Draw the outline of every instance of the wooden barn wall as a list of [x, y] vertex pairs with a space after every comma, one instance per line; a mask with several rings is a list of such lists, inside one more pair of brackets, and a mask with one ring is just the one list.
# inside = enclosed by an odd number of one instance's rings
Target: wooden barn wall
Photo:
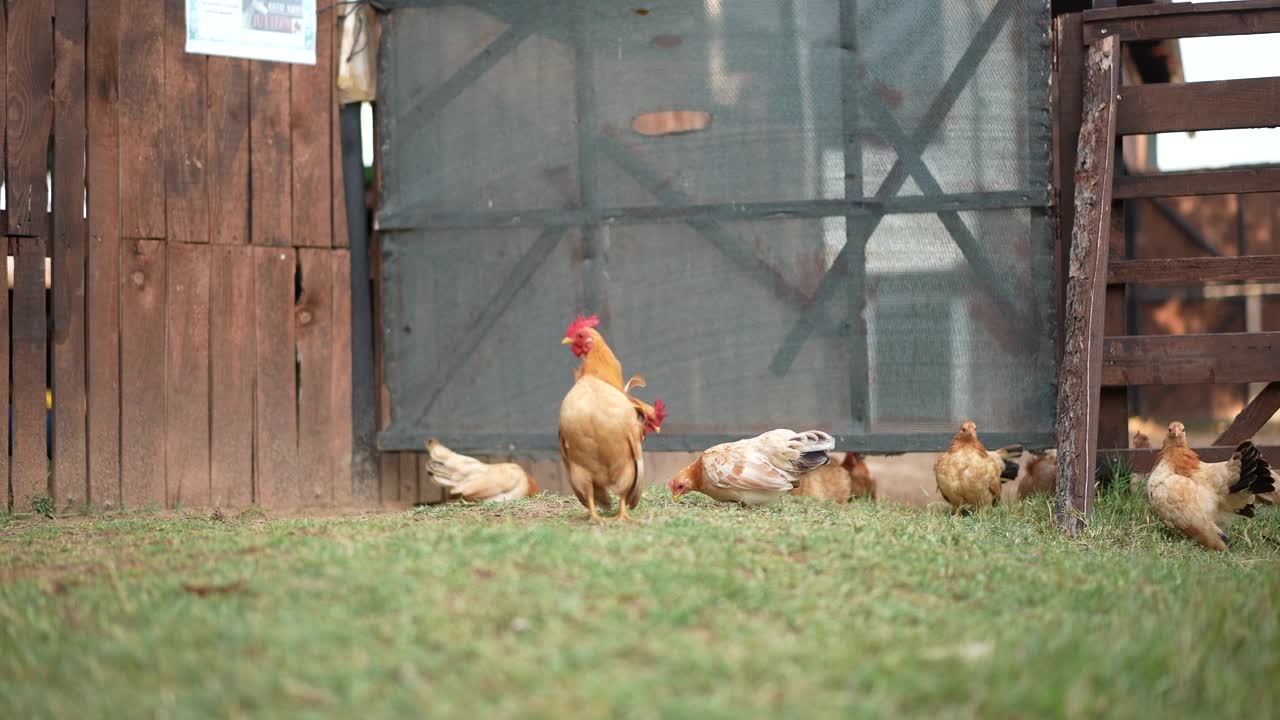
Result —
[[[7, 252], [15, 267], [12, 290], [0, 303], [0, 361], [12, 366], [10, 423], [0, 425], [5, 503], [26, 512], [36, 497], [49, 497], [57, 508], [244, 506], [255, 502], [275, 508], [349, 505], [369, 495], [353, 485], [351, 466], [350, 271], [334, 80], [336, 17], [331, 9], [320, 14], [317, 66], [290, 65], [186, 54], [184, 0], [8, 0], [0, 24], [0, 94], [4, 99]], [[51, 290], [44, 291], [45, 256], [52, 258]], [[52, 212], [47, 213], [46, 171], [51, 172]], [[52, 412], [46, 412], [47, 388], [52, 388]]]
[[[1200, 257], [1209, 255], [1209, 247], [1222, 256], [1249, 254], [1280, 254], [1280, 193], [1169, 198], [1163, 202], [1186, 222], [1186, 227], [1181, 227], [1151, 201], [1129, 201], [1137, 204], [1135, 254], [1137, 258]], [[1192, 333], [1246, 332], [1246, 298], [1191, 298], [1184, 288], [1144, 288], [1147, 299], [1137, 304], [1135, 333], [1152, 335]], [[1158, 419], [1181, 418], [1201, 421], [1208, 420], [1229, 421], [1250, 399], [1248, 386], [1235, 384], [1142, 387], [1134, 410], [1143, 416]], [[1280, 294], [1262, 296], [1259, 327], [1254, 331], [1280, 331]], [[1192, 229], [1208, 247], [1201, 246], [1185, 229]]]

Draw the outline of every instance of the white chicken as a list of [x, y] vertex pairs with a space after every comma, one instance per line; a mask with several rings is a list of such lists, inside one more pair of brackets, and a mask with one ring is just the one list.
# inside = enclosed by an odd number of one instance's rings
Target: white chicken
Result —
[[1208, 549], [1223, 551], [1230, 543], [1224, 530], [1239, 516], [1253, 517], [1255, 495], [1275, 491], [1273, 475], [1267, 462], [1251, 441], [1240, 442], [1230, 460], [1217, 463], [1204, 463], [1188, 445], [1183, 424], [1179, 422], [1169, 424], [1168, 433], [1156, 464], [1147, 480], [1147, 496], [1153, 509], [1166, 525], [1178, 530]]
[[677, 474], [668, 484], [674, 500], [691, 491], [698, 491], [720, 502], [736, 502], [748, 506], [773, 504], [796, 487], [802, 474], [826, 464], [835, 445], [833, 437], [824, 432], [813, 430], [797, 433], [787, 429], [776, 429], [752, 438], [717, 445], [704, 451], [700, 457]]
[[538, 489], [535, 481], [525, 470], [515, 463], [504, 463], [488, 464], [474, 458], [453, 452], [434, 438], [427, 442], [428, 455], [427, 466], [436, 482], [447, 489], [451, 496], [460, 496], [467, 500], [485, 500], [493, 502], [502, 502], [535, 495]]

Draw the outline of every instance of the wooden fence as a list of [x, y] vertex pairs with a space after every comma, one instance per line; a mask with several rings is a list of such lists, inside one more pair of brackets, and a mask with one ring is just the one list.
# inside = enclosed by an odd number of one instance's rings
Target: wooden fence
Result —
[[[98, 508], [267, 504], [271, 508], [377, 503], [376, 478], [352, 480], [350, 274], [334, 80], [335, 15], [321, 11], [316, 66], [263, 63], [185, 53], [184, 0], [8, 0], [0, 29], [0, 96], [5, 97], [4, 126], [8, 248], [17, 265], [10, 308], [1, 308], [0, 364], [12, 364], [12, 388], [2, 372], [3, 396], [11, 398], [11, 458], [0, 454], [11, 508], [28, 511], [34, 497], [49, 496], [59, 509], [87, 504]], [[44, 257], [52, 257], [51, 320], [46, 321]], [[52, 387], [52, 437], [46, 437], [46, 387]]]

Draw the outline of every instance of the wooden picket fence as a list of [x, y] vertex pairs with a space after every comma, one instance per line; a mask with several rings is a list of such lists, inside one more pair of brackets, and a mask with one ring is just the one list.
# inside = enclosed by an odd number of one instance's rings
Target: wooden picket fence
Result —
[[[185, 53], [184, 0], [8, 0], [0, 31], [7, 212], [4, 221], [15, 268], [11, 307], [0, 308], [0, 364], [12, 364], [12, 384], [0, 373], [12, 415], [0, 447], [12, 440], [12, 456], [0, 454], [8, 506], [26, 512], [36, 497], [48, 497], [58, 507], [238, 506], [304, 507], [377, 503], [376, 479], [352, 481], [350, 274], [334, 80], [335, 15], [321, 12], [316, 66], [265, 63]], [[51, 313], [46, 312], [44, 258], [52, 258]], [[46, 436], [46, 390], [52, 388], [52, 436]]]

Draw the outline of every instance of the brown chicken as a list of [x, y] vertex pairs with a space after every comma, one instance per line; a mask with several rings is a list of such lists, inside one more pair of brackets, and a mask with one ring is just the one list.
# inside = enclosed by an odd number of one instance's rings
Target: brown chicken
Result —
[[630, 395], [630, 389], [646, 387], [644, 376], [634, 375], [623, 385], [621, 363], [595, 327], [599, 324], [599, 317], [594, 314], [588, 317], [577, 316], [567, 329], [561, 344], [569, 344], [574, 355], [583, 359], [581, 365], [572, 371], [575, 382], [585, 374], [595, 376], [622, 391], [644, 419], [644, 433], [661, 431], [661, 423], [666, 417], [665, 406], [660, 399], [652, 406]]
[[875, 482], [861, 455], [854, 453], [845, 453], [843, 460], [840, 464], [829, 463], [799, 476], [799, 487], [792, 491], [793, 495], [806, 496], [837, 503], [844, 503], [853, 498], [867, 498], [874, 499], [876, 495]]
[[562, 401], [559, 423], [559, 442], [561, 455], [574, 493], [589, 511], [591, 519], [604, 522], [597, 509], [609, 510], [612, 506], [611, 492], [621, 498], [617, 521], [629, 521], [628, 509], [637, 507], [643, 488], [643, 457], [641, 445], [647, 429], [656, 429], [662, 418], [648, 418], [623, 389], [620, 368], [613, 383], [613, 368], [618, 366], [617, 360], [602, 337], [591, 327], [594, 316], [589, 319], [579, 318], [571, 325], [564, 341], [583, 362], [572, 387]]
[[1224, 529], [1239, 516], [1253, 517], [1255, 495], [1275, 491], [1274, 480], [1269, 465], [1251, 441], [1244, 441], [1238, 445], [1230, 460], [1217, 463], [1204, 463], [1188, 445], [1183, 424], [1179, 422], [1169, 424], [1168, 433], [1155, 465], [1147, 480], [1147, 496], [1154, 510], [1167, 526], [1178, 530], [1206, 548], [1221, 551], [1227, 548], [1229, 541]]
[[795, 488], [803, 474], [826, 464], [829, 459], [828, 452], [834, 448], [834, 438], [824, 432], [813, 430], [798, 433], [785, 429], [777, 429], [752, 438], [717, 445], [703, 452], [701, 456], [670, 480], [668, 486], [675, 501], [688, 492], [698, 491], [722, 502], [736, 502], [749, 506], [772, 504]]
[[1056, 487], [1056, 449], [1049, 449], [1042, 454], [1038, 454], [1027, 464], [1026, 475], [1019, 481], [1017, 496], [1019, 500], [1035, 495], [1053, 495]]
[[448, 490], [449, 495], [462, 497], [467, 500], [483, 500], [499, 502], [517, 499], [534, 495], [538, 489], [535, 481], [525, 470], [515, 463], [504, 463], [488, 464], [474, 458], [453, 452], [432, 437], [427, 444], [428, 456], [427, 467], [437, 483]]
[[1002, 483], [1016, 478], [1019, 470], [1017, 463], [1010, 459], [1021, 455], [1021, 446], [1013, 446], [996, 451], [988, 451], [978, 439], [975, 422], [965, 421], [953, 439], [948, 450], [940, 455], [934, 466], [935, 479], [940, 492], [955, 511], [966, 511], [986, 508], [999, 503]]
[[[1147, 449], [1151, 448], [1151, 443], [1149, 438], [1143, 431], [1138, 430], [1133, 433], [1131, 444], [1134, 449]], [[1147, 474], [1134, 471], [1130, 476], [1130, 492], [1136, 494], [1140, 491], [1147, 478]]]

